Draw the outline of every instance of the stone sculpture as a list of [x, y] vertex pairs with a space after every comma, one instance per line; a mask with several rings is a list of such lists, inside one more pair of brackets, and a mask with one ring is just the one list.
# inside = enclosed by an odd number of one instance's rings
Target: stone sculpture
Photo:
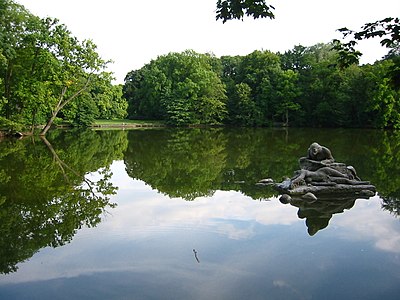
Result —
[[347, 198], [351, 194], [355, 196], [365, 197], [374, 196], [376, 188], [367, 181], [363, 181], [357, 176], [355, 168], [342, 163], [335, 162], [331, 152], [329, 149], [314, 142], [310, 146], [307, 152], [307, 156], [299, 159], [300, 170], [295, 171], [293, 177], [275, 185], [278, 190], [283, 193], [284, 200], [289, 199], [293, 197], [302, 198], [306, 200], [314, 201], [320, 197], [334, 198], [344, 194]]

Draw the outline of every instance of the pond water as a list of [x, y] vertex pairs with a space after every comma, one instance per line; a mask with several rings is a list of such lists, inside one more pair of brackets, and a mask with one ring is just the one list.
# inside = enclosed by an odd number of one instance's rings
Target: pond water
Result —
[[[45, 139], [4, 140], [0, 142], [0, 299], [398, 299], [400, 276], [400, 132], [370, 130], [274, 129], [167, 129], [99, 131], [54, 131]], [[262, 177], [280, 181], [298, 169], [298, 157], [305, 156], [308, 146], [315, 141], [330, 148], [336, 160], [355, 167], [361, 179], [370, 181], [377, 187], [377, 194], [369, 199], [335, 200], [295, 206], [281, 203], [277, 191], [255, 185]]]

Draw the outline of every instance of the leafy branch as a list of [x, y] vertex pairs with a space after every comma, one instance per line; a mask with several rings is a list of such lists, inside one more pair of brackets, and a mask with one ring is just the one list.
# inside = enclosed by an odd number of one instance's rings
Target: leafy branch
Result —
[[384, 19], [366, 24], [362, 26], [360, 31], [354, 31], [345, 27], [338, 29], [339, 32], [343, 34], [343, 39], [350, 38], [349, 42], [343, 42], [337, 39], [333, 40], [333, 49], [337, 51], [339, 55], [339, 67], [347, 67], [352, 64], [358, 63], [362, 53], [355, 48], [359, 41], [377, 37], [381, 39], [380, 41], [380, 45], [389, 49], [387, 57], [399, 55], [400, 51], [400, 19], [398, 18], [389, 17]]
[[265, 0], [218, 0], [217, 4], [216, 15], [216, 20], [221, 19], [223, 23], [229, 20], [236, 19], [243, 20], [244, 15], [249, 16], [253, 16], [254, 19], [263, 18], [267, 18], [274, 19], [275, 17], [273, 11], [275, 9], [272, 5], [268, 5]]

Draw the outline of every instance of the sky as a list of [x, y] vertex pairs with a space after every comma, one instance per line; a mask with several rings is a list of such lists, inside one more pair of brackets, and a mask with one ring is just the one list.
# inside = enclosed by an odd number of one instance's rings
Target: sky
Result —
[[[98, 46], [97, 50], [103, 59], [114, 61], [108, 68], [114, 73], [115, 83], [123, 83], [127, 72], [139, 69], [156, 57], [173, 52], [181, 52], [188, 49], [201, 53], [212, 53], [219, 57], [225, 55], [246, 55], [256, 50], [266, 50], [283, 53], [297, 45], [310, 46], [320, 43], [326, 43], [341, 36], [337, 29], [346, 27], [357, 31], [363, 24], [389, 17], [400, 17], [400, 1], [396, 0], [365, 1], [361, 0], [337, 0], [333, 1], [309, 0], [272, 0], [266, 1], [275, 7], [275, 20], [246, 18], [242, 21], [238, 20], [229, 21], [224, 24], [215, 20], [216, 0], [115, 0], [111, 1], [99, 0], [13, 0], [23, 5], [36, 16], [58, 18], [79, 40], [90, 39]], [[387, 50], [379, 45], [378, 39], [361, 43], [358, 48], [364, 54], [360, 63], [372, 63], [386, 54]]]

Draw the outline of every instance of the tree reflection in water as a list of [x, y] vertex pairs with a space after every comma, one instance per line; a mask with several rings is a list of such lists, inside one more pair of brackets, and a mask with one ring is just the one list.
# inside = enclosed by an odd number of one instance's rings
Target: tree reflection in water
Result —
[[[130, 177], [144, 181], [153, 188], [171, 197], [180, 197], [186, 200], [194, 200], [198, 197], [213, 195], [216, 190], [230, 190], [239, 191], [255, 200], [268, 199], [278, 194], [272, 188], [256, 186], [256, 182], [263, 178], [272, 178], [279, 183], [284, 177], [291, 177], [298, 166], [298, 157], [304, 156], [309, 144], [316, 141], [328, 146], [334, 151], [334, 157], [339, 161], [355, 167], [360, 177], [374, 184], [383, 200], [382, 207], [398, 215], [400, 204], [400, 132], [373, 130], [329, 130], [313, 129], [291, 129], [287, 130], [271, 129], [247, 129], [241, 128], [227, 129], [215, 128], [213, 129], [185, 129], [142, 131], [133, 131], [128, 134], [129, 145], [124, 157], [127, 172]], [[325, 199], [312, 203], [301, 201], [291, 203], [299, 208], [299, 218], [306, 218], [308, 232], [312, 235], [327, 226], [332, 215], [353, 207], [356, 198], [342, 199]]]
[[[211, 196], [217, 191], [237, 191], [256, 200], [270, 199], [278, 193], [271, 188], [260, 187], [255, 184], [262, 178], [272, 178], [278, 182], [298, 168], [298, 157], [304, 156], [304, 151], [312, 142], [317, 141], [333, 149], [335, 158], [355, 167], [360, 177], [373, 183], [383, 201], [383, 208], [398, 216], [400, 204], [400, 132], [357, 130], [335, 130], [305, 129], [278, 130], [274, 129], [226, 129], [219, 128], [197, 129], [163, 129], [96, 132], [92, 131], [76, 132], [53, 132], [47, 140], [31, 139], [1, 141], [0, 146], [0, 272], [7, 273], [15, 271], [18, 263], [28, 259], [41, 248], [48, 246], [56, 247], [68, 243], [82, 226], [97, 226], [107, 207], [113, 207], [110, 198], [117, 190], [110, 182], [111, 172], [109, 167], [114, 160], [124, 160], [127, 173], [131, 178], [141, 180], [154, 189], [170, 197], [177, 197], [192, 201], [199, 197]], [[309, 234], [313, 235], [328, 225], [332, 216], [353, 207], [355, 199], [326, 199], [326, 201], [290, 203], [298, 208], [298, 218], [305, 218]], [[94, 172], [98, 179], [94, 181], [87, 175]]]
[[[111, 173], [109, 166], [114, 159], [121, 158], [126, 144], [126, 135], [122, 132], [116, 134], [112, 137], [104, 133], [100, 134], [90, 131], [72, 134], [58, 132], [49, 138], [52, 143], [43, 137], [42, 141], [34, 139], [12, 140], [0, 142], [0, 252], [0, 273], [8, 273], [17, 271], [17, 264], [26, 260], [42, 248], [47, 246], [56, 247], [61, 246], [71, 241], [77, 230], [84, 226], [92, 227], [98, 224], [107, 207], [112, 207], [116, 205], [110, 202], [110, 196], [115, 194], [117, 188], [110, 183]], [[87, 175], [92, 172], [97, 172], [97, 180], [90, 180]]]

